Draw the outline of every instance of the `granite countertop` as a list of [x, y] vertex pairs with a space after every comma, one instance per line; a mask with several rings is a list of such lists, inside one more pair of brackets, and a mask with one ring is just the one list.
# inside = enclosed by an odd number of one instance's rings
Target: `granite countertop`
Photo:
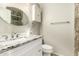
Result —
[[35, 35], [31, 36], [24, 39], [30, 39], [28, 41], [18, 44], [14, 45], [16, 46], [11, 46], [6, 48], [0, 49], [0, 55], [2, 53], [10, 50], [21, 46], [25, 44], [29, 43], [35, 40], [38, 40], [36, 39], [43, 37], [40, 35]]

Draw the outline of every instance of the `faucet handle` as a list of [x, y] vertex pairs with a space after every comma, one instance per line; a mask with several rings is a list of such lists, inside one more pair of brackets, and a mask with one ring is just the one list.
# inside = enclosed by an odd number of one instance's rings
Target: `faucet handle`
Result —
[[17, 34], [16, 37], [18, 38], [20, 34]]
[[2, 35], [2, 36], [6, 41], [8, 38], [8, 36], [6, 35]]
[[12, 38], [16, 38], [15, 37], [17, 33], [14, 33], [14, 31], [11, 35]]

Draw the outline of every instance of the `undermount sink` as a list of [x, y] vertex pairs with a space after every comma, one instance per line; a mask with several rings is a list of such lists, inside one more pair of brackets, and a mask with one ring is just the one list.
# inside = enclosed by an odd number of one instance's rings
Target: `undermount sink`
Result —
[[26, 38], [16, 38], [15, 40], [11, 40], [5, 41], [0, 42], [0, 48], [6, 48], [12, 46], [16, 46], [17, 44], [21, 44], [30, 40]]
[[3, 49], [13, 46], [15, 46], [19, 44], [20, 44], [33, 40], [33, 38], [39, 37], [36, 35], [32, 35], [34, 36], [27, 37], [23, 37], [15, 38], [14, 40], [12, 39], [0, 41], [0, 50]]

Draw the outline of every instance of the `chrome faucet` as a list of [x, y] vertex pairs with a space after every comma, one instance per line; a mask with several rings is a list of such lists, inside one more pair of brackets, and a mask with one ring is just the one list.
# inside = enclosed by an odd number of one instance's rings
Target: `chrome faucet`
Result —
[[8, 38], [8, 36], [7, 35], [3, 35], [1, 36], [5, 38], [6, 41]]
[[16, 33], [12, 33], [11, 36], [12, 40], [15, 40], [15, 37]]
[[14, 33], [13, 32], [11, 36], [12, 40], [14, 40], [19, 37], [20, 34]]
[[16, 38], [18, 38], [20, 34], [18, 34], [17, 33]]

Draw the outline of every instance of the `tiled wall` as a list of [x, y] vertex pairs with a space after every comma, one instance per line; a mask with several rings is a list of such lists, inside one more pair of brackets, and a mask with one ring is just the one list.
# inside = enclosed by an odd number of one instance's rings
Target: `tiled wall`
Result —
[[79, 49], [79, 4], [75, 4], [75, 35], [76, 33], [75, 40], [75, 55], [78, 55]]

